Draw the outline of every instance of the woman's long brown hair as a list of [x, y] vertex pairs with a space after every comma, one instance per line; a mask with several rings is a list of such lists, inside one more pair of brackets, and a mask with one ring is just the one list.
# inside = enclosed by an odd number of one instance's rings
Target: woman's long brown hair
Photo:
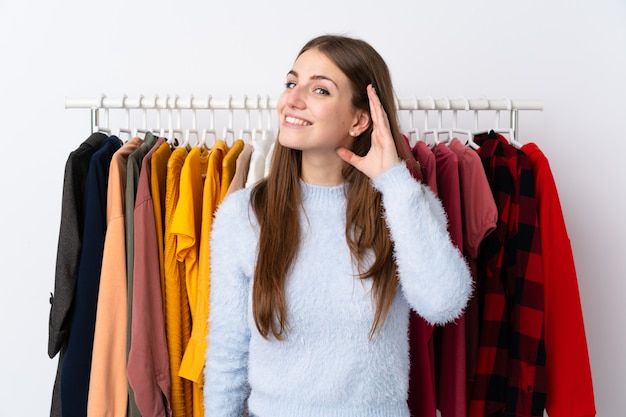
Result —
[[[300, 184], [301, 162], [301, 151], [283, 147], [276, 141], [269, 175], [255, 186], [252, 192], [251, 203], [260, 226], [259, 252], [254, 275], [252, 302], [253, 316], [259, 332], [267, 339], [271, 335], [282, 340], [288, 328], [287, 308], [284, 291], [286, 278], [299, 249], [301, 195]], [[382, 326], [390, 308], [398, 286], [392, 243], [384, 220], [380, 193], [373, 188], [368, 177], [349, 164], [345, 164], [343, 175], [347, 184], [346, 237], [351, 253], [359, 266], [359, 278], [365, 279], [371, 278], [376, 309], [370, 333], [370, 338]], [[419, 172], [419, 168], [400, 132], [391, 78], [386, 64], [380, 55], [366, 42], [341, 36], [325, 35], [311, 40], [303, 47], [298, 56], [310, 49], [317, 49], [334, 62], [351, 81], [353, 107], [370, 112], [366, 88], [368, 84], [373, 84], [388, 116], [391, 131], [400, 157]], [[371, 147], [372, 123], [354, 142], [351, 150], [362, 157]], [[370, 249], [375, 256], [375, 261], [366, 270], [363, 264]]]

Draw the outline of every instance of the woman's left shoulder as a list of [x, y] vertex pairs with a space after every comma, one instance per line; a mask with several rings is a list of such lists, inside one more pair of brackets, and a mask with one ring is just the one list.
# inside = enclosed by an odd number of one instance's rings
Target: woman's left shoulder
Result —
[[213, 221], [212, 230], [218, 230], [225, 229], [224, 233], [240, 233], [246, 228], [256, 225], [256, 219], [250, 203], [251, 188], [244, 188], [228, 194], [218, 207], [217, 207]]

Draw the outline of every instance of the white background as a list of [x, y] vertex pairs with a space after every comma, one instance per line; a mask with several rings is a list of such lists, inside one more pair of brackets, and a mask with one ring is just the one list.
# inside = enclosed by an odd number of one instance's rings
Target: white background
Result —
[[47, 358], [49, 294], [54, 288], [54, 271], [60, 216], [63, 172], [66, 158], [90, 133], [89, 110], [64, 109], [64, 97], [163, 95], [233, 97], [260, 94], [277, 97], [297, 51], [310, 37], [329, 32], [362, 37], [379, 50], [391, 68], [398, 97], [503, 97], [544, 100], [544, 112], [521, 112], [521, 142], [535, 141], [548, 157], [555, 176], [575, 256], [590, 353], [599, 417], [623, 416], [623, 396], [626, 391], [626, 255], [624, 239], [626, 235], [626, 177], [624, 120], [626, 110], [626, 3], [621, 0], [571, 1], [410, 1], [346, 2], [319, 0], [309, 2], [265, 1], [121, 1], [94, 2], [81, 0], [35, 1], [1, 0], [0, 9], [0, 132], [2, 137], [0, 227], [0, 328], [3, 334], [0, 346], [0, 416], [47, 416], [57, 361]]

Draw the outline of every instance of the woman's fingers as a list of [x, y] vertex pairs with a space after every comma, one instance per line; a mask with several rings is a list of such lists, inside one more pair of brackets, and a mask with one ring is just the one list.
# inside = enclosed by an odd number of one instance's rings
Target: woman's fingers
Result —
[[390, 129], [387, 115], [373, 87], [370, 84], [367, 89], [370, 107], [370, 115], [372, 124], [371, 145], [367, 154], [363, 157], [358, 156], [348, 149], [344, 148], [337, 149], [337, 154], [346, 162], [352, 165], [371, 178], [375, 178], [383, 172], [396, 165], [399, 161], [398, 155]]

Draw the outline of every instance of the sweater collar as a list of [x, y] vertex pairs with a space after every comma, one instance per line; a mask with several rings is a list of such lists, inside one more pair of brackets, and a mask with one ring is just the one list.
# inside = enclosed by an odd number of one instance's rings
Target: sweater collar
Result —
[[346, 183], [335, 186], [324, 186], [307, 183], [302, 180], [300, 180], [301, 189], [303, 202], [314, 202], [318, 201], [322, 202], [339, 201], [345, 200], [345, 195]]

